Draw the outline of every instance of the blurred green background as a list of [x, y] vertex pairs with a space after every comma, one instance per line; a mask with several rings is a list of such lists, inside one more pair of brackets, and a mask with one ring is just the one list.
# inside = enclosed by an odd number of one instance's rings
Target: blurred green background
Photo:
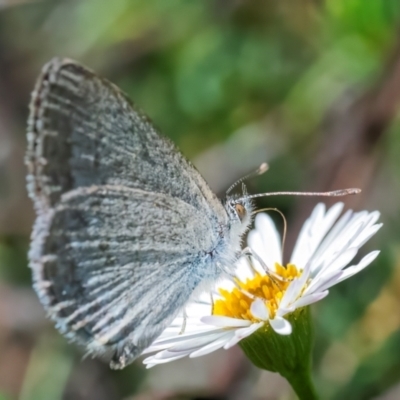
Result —
[[[363, 250], [382, 249], [381, 255], [366, 271], [332, 289], [330, 296], [314, 307], [316, 334], [314, 378], [322, 399], [400, 399], [400, 159], [400, 0], [121, 0], [105, 1], [63, 0], [44, 1], [0, 0], [0, 399], [43, 400], [74, 399], [163, 399], [170, 398], [295, 399], [285, 380], [276, 375], [258, 371], [244, 360], [238, 348], [219, 352], [199, 359], [183, 360], [146, 371], [140, 361], [121, 372], [110, 371], [103, 362], [82, 358], [83, 352], [60, 336], [48, 321], [31, 287], [26, 255], [34, 214], [25, 191], [25, 124], [30, 93], [42, 65], [55, 55], [77, 59], [119, 85], [181, 149], [195, 164], [214, 190], [221, 195], [233, 181], [265, 161], [270, 164], [270, 172], [247, 183], [250, 193], [280, 190], [328, 190], [354, 186], [364, 189], [361, 195], [345, 199], [347, 206], [357, 209], [380, 209], [385, 226]], [[292, 246], [299, 228], [318, 199], [276, 197], [261, 201], [257, 205], [279, 207], [289, 219], [288, 249]]]

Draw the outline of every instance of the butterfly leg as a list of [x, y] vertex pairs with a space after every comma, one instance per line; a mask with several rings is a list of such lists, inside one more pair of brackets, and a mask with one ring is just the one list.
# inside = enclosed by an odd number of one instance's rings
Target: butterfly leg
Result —
[[[252, 257], [257, 261], [258, 261], [264, 270], [266, 274], [270, 277], [271, 280], [279, 286], [277, 282], [275, 281], [281, 281], [288, 282], [292, 281], [290, 279], [286, 279], [280, 276], [270, 269], [265, 263], [250, 247], [247, 247], [242, 250], [241, 255], [242, 256]], [[251, 262], [250, 260], [250, 264], [253, 269]]]
[[181, 330], [180, 329], [179, 335], [182, 335], [185, 331], [187, 322], [187, 318], [186, 309], [184, 309], [183, 312], [183, 320]]
[[[244, 289], [239, 285], [237, 281], [237, 277], [219, 263], [217, 263], [218, 268], [220, 268], [222, 272], [230, 277], [233, 283], [236, 287], [238, 290], [251, 299], [254, 300], [256, 297]], [[213, 301], [212, 302], [212, 308], [214, 308]]]

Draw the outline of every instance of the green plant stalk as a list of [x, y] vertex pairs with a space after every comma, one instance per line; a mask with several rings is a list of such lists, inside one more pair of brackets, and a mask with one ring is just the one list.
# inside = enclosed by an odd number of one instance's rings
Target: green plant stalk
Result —
[[308, 371], [304, 369], [300, 369], [297, 371], [293, 371], [293, 374], [288, 374], [284, 376], [290, 384], [292, 388], [295, 392], [300, 400], [318, 400], [319, 398], [316, 392], [311, 378], [311, 374], [309, 370]]

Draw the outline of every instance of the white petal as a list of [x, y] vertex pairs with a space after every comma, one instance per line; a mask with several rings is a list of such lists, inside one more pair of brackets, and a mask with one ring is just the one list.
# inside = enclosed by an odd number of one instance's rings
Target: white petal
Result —
[[292, 333], [292, 327], [290, 323], [285, 319], [280, 317], [275, 317], [274, 319], [270, 320], [271, 327], [273, 328], [275, 332], [281, 335], [288, 335]]
[[364, 218], [357, 220], [357, 223], [353, 223], [351, 227], [348, 228], [342, 232], [341, 237], [339, 242], [341, 245], [342, 249], [346, 249], [349, 247], [353, 247], [353, 243], [358, 240], [359, 236], [360, 237], [364, 238], [363, 233], [366, 229], [366, 225], [368, 221], [368, 217], [364, 215]]
[[321, 242], [338, 217], [343, 207], [343, 203], [337, 203], [328, 210], [325, 215], [325, 206], [320, 202], [314, 209], [314, 210], [310, 217], [303, 226], [296, 244], [291, 258], [291, 262], [301, 269], [305, 266], [316, 251]]
[[[205, 336], [212, 335], [216, 333], [222, 333], [226, 331], [223, 329], [210, 328], [210, 329], [188, 334], [177, 335], [172, 337], [164, 338], [160, 338], [153, 342], [152, 346], [148, 347], [150, 348], [154, 345], [170, 345], [191, 339], [198, 338]], [[147, 353], [147, 348], [146, 351]]]
[[[231, 291], [236, 287], [231, 278], [225, 278], [225, 277], [218, 281], [217, 288], [219, 289], [223, 289], [229, 291]], [[219, 295], [221, 294], [217, 293], [218, 296], [221, 296]]]
[[300, 277], [293, 280], [289, 285], [280, 302], [278, 311], [278, 315], [280, 315], [280, 309], [291, 308], [292, 303], [299, 297], [304, 286], [310, 275], [310, 271], [309, 264], [307, 264]]
[[249, 327], [237, 329], [234, 336], [229, 342], [224, 345], [224, 349], [228, 349], [232, 347], [236, 344], [241, 340], [249, 336], [257, 330], [265, 323], [261, 322], [258, 322], [260, 323], [255, 323], [253, 324]]
[[335, 271], [324, 274], [319, 275], [319, 277], [313, 280], [309, 286], [308, 286], [304, 292], [304, 296], [312, 293], [320, 292], [336, 284], [340, 281], [340, 277], [344, 274], [342, 270], [339, 271]]
[[205, 316], [201, 318], [201, 321], [206, 324], [216, 326], [228, 328], [226, 327], [243, 327], [248, 326], [252, 323], [248, 320], [240, 319], [228, 317], [211, 315], [213, 316]]
[[281, 264], [282, 262], [281, 239], [279, 234], [273, 221], [269, 215], [265, 213], [261, 213], [256, 216], [255, 223], [255, 228], [261, 235], [264, 246], [264, 253], [262, 256], [264, 260], [268, 266], [272, 265], [272, 268], [276, 262]]
[[352, 244], [367, 226], [368, 222], [370, 219], [368, 212], [364, 211], [357, 213], [353, 213], [349, 210], [338, 222], [320, 245], [313, 258], [313, 271], [322, 263], [324, 263], [331, 258], [353, 246]]
[[254, 278], [254, 274], [253, 270], [250, 266], [250, 264], [247, 257], [241, 257], [236, 263], [235, 274], [238, 279], [243, 282], [244, 282], [248, 279], [250, 279]]
[[368, 226], [372, 226], [373, 225], [377, 222], [380, 217], [380, 212], [378, 211], [374, 211], [369, 213], [369, 219]]
[[[267, 248], [259, 231], [253, 230], [248, 233], [248, 245], [257, 256], [261, 258], [265, 265], [270, 269], [274, 271], [275, 269], [275, 261], [270, 259], [272, 258], [268, 256]], [[253, 258], [252, 260], [254, 267], [258, 273], [265, 275], [265, 267], [261, 265], [258, 261]]]
[[169, 358], [164, 358], [156, 359], [155, 356], [152, 356], [147, 358], [143, 360], [143, 363], [146, 364], [146, 368], [150, 368], [156, 365], [174, 361], [182, 358], [186, 356], [186, 354], [180, 354], [182, 355], [172, 356]]
[[[197, 318], [204, 315], [211, 314], [212, 305], [211, 302], [211, 297], [208, 293], [208, 302], [192, 302], [187, 305], [186, 304], [185, 310], [187, 318]], [[175, 319], [174, 322], [182, 322], [183, 320], [183, 315], [181, 315]]]
[[286, 290], [283, 296], [279, 305], [279, 308], [287, 308], [298, 296], [299, 292], [301, 289], [301, 284], [298, 279], [294, 279], [289, 285]]
[[265, 250], [264, 245], [261, 234], [257, 230], [253, 229], [248, 234], [247, 238], [247, 242], [248, 246], [264, 260], [266, 257], [265, 258], [266, 252], [266, 248]]
[[[207, 331], [215, 329], [202, 323], [199, 318], [193, 318], [189, 317], [186, 321], [186, 325], [183, 332], [185, 335], [194, 333], [199, 332]], [[170, 336], [182, 335], [182, 330], [184, 323], [183, 318], [175, 321], [163, 331], [163, 333], [159, 336], [157, 340], [172, 337]], [[203, 314], [204, 316], [209, 314], [208, 312]]]
[[290, 262], [296, 265], [297, 267], [302, 268], [303, 265], [305, 265], [309, 257], [310, 247], [310, 242], [311, 234], [310, 230], [312, 222], [317, 218], [317, 216], [321, 211], [320, 202], [314, 209], [310, 217], [306, 220], [301, 229], [299, 234], [290, 259]]
[[347, 210], [333, 226], [320, 245], [316, 251], [314, 255], [314, 262], [319, 265], [319, 259], [322, 255], [323, 258], [328, 253], [328, 249], [341, 233], [344, 228], [349, 222], [352, 218], [353, 214], [352, 210]]
[[357, 254], [358, 250], [357, 248], [351, 248], [345, 251], [336, 258], [331, 259], [327, 261], [323, 267], [318, 271], [318, 274], [313, 277], [314, 280], [318, 276], [328, 273], [337, 271], [342, 269], [346, 267], [352, 260], [355, 256]]
[[279, 305], [279, 308], [288, 308], [297, 298], [299, 296], [303, 286], [302, 281], [299, 280], [301, 279], [294, 279], [289, 285], [286, 290], [283, 296]]
[[250, 311], [254, 317], [263, 321], [265, 321], [269, 319], [269, 312], [267, 307], [264, 302], [260, 299], [258, 298], [252, 302], [250, 309]]
[[161, 351], [166, 349], [170, 347], [172, 345], [167, 344], [161, 345], [163, 344], [158, 345], [153, 343], [153, 344], [147, 348], [142, 352], [142, 355], [150, 353], [153, 353]]
[[[266, 275], [265, 265], [261, 265], [253, 256], [252, 259], [252, 264], [254, 268], [255, 271], [262, 276]], [[268, 269], [275, 271], [275, 266], [271, 267], [267, 265]]]
[[[203, 307], [210, 306], [212, 302], [211, 299], [210, 295], [210, 291], [203, 291], [189, 300], [186, 304], [185, 307], [186, 313], [187, 315], [188, 311], [192, 305], [195, 306], [199, 306], [199, 305]], [[183, 309], [180, 314], [178, 315], [183, 315]]]
[[367, 267], [372, 261], [374, 261], [380, 252], [381, 251], [373, 251], [364, 257], [357, 265], [346, 268], [343, 272], [343, 273], [338, 282], [345, 280], [359, 272], [363, 269]]
[[195, 350], [209, 343], [213, 342], [219, 338], [225, 335], [226, 331], [225, 329], [223, 332], [219, 332], [214, 334], [215, 335], [210, 335], [203, 337], [190, 340], [177, 344], [172, 347], [171, 346], [168, 350], [171, 352], [179, 352], [186, 351], [190, 352]]
[[183, 351], [173, 351], [173, 352], [168, 349], [165, 350], [158, 353], [153, 356], [154, 358], [153, 362], [157, 360], [171, 359], [172, 358], [178, 357], [185, 356], [189, 355], [190, 351], [185, 350]]
[[280, 306], [279, 307], [276, 312], [276, 316], [281, 317], [285, 316], [285, 315], [290, 313], [296, 310], [295, 309], [295, 308], [292, 304], [290, 307], [286, 308], [284, 308]]
[[[230, 349], [232, 347], [238, 343], [242, 338], [235, 335], [222, 347], [226, 350]], [[252, 326], [245, 328], [240, 328], [243, 329], [248, 329], [253, 328], [253, 324]], [[247, 334], [246, 336], [248, 336]]]
[[307, 306], [320, 300], [327, 296], [329, 292], [330, 291], [326, 290], [324, 291], [304, 296], [297, 300], [293, 305], [296, 309], [302, 307]]
[[381, 223], [369, 227], [362, 232], [360, 234], [354, 241], [351, 245], [355, 247], [360, 247], [364, 244], [381, 228], [383, 224]]
[[375, 221], [377, 214], [376, 212], [369, 214], [365, 211], [353, 214], [349, 210], [335, 226], [327, 237], [323, 242], [313, 258], [314, 270], [319, 267], [322, 263], [326, 264], [330, 259], [352, 247], [358, 248], [375, 233], [379, 228], [375, 226], [371, 226], [371, 222]]
[[234, 331], [228, 331], [230, 332], [226, 332], [226, 334], [215, 341], [190, 354], [189, 356], [190, 358], [194, 358], [202, 356], [210, 353], [221, 348], [233, 337], [234, 333]]

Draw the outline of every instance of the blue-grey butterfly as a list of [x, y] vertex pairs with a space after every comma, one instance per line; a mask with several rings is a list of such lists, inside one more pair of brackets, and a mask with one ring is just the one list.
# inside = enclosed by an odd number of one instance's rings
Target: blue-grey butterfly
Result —
[[88, 351], [95, 354], [112, 353], [111, 367], [121, 368], [135, 359], [162, 331], [172, 320], [198, 287], [219, 277], [223, 268], [233, 265], [240, 250], [240, 239], [250, 223], [251, 200], [229, 198], [223, 203], [215, 196], [199, 173], [181, 154], [170, 141], [160, 135], [150, 122], [117, 87], [73, 61], [54, 59], [44, 67], [32, 96], [28, 126], [28, 191], [34, 202], [37, 214], [29, 256], [35, 288], [41, 301], [61, 332], [87, 347]]
[[162, 137], [149, 121], [116, 86], [74, 61], [55, 58], [44, 67], [32, 95], [28, 125], [28, 148], [26, 156], [28, 191], [37, 212], [29, 255], [35, 289], [40, 300], [60, 331], [70, 339], [85, 346], [91, 355], [109, 355], [111, 368], [122, 368], [133, 361], [167, 326], [193, 295], [233, 266], [241, 251], [241, 239], [251, 222], [252, 196], [228, 196], [222, 201], [218, 199], [201, 176], [168, 139]]

